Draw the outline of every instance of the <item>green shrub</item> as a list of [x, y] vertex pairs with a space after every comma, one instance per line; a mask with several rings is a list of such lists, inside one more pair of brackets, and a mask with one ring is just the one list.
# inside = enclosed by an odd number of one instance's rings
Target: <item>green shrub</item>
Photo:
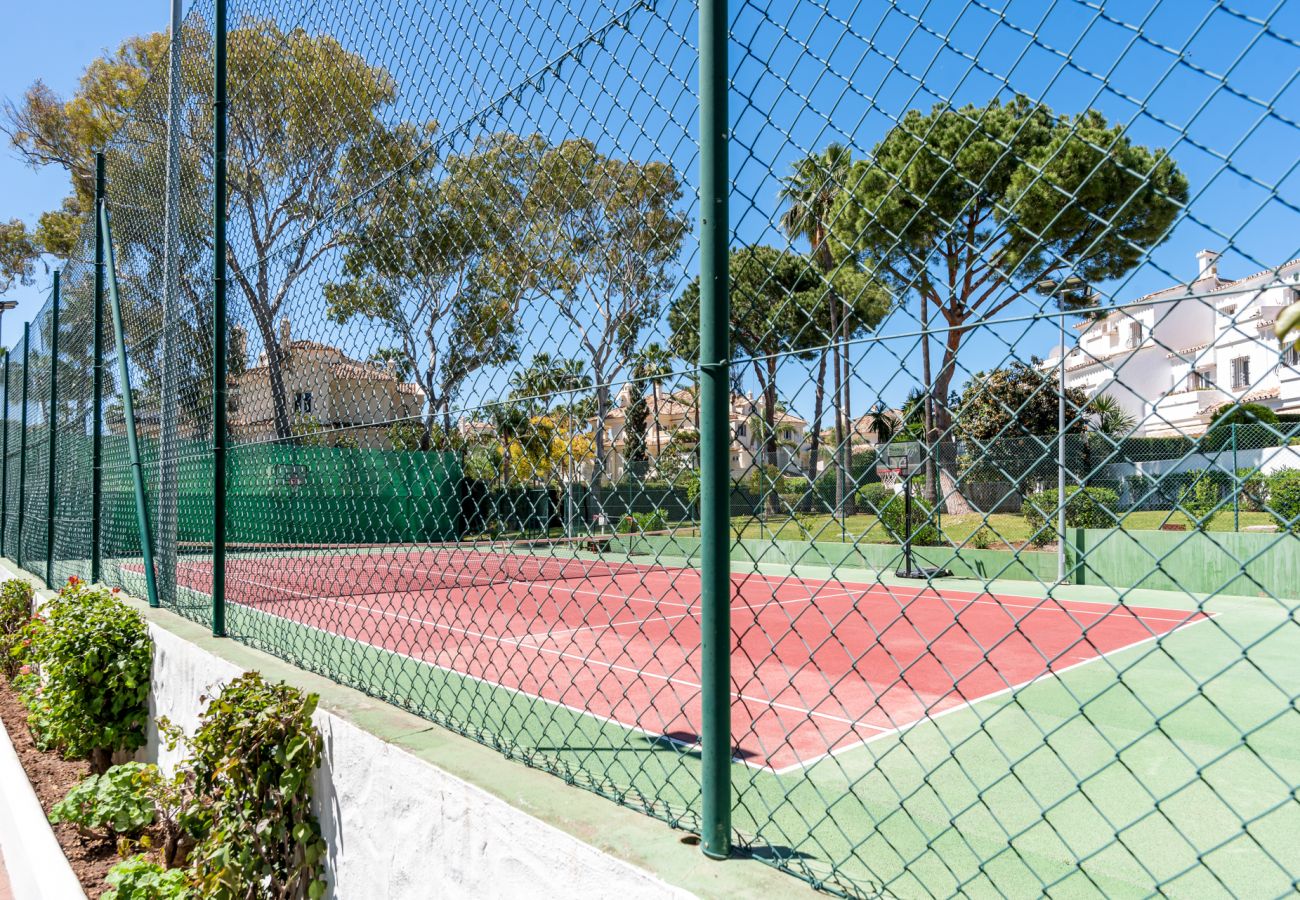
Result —
[[667, 530], [668, 526], [667, 514], [664, 510], [657, 509], [650, 511], [629, 513], [620, 518], [616, 529], [618, 533], [635, 533]]
[[1268, 506], [1280, 528], [1300, 533], [1300, 469], [1282, 469], [1268, 476]]
[[106, 881], [112, 889], [101, 895], [101, 900], [183, 900], [192, 896], [186, 871], [181, 869], [166, 869], [143, 856], [134, 856], [114, 865], [107, 874]]
[[987, 550], [998, 541], [998, 537], [992, 529], [987, 526], [982, 526], [972, 534], [968, 540], [968, 544], [973, 548], [979, 550]]
[[[917, 546], [937, 546], [943, 543], [943, 538], [934, 521], [931, 507], [925, 500], [914, 493], [911, 500], [910, 539], [911, 544]], [[891, 496], [877, 508], [877, 514], [891, 542], [902, 543], [907, 536], [908, 529], [905, 524], [906, 500], [902, 493], [895, 494], [891, 492]]]
[[857, 495], [858, 506], [861, 511], [876, 513], [896, 497], [894, 490], [878, 482], [865, 485], [858, 490]]
[[1187, 473], [1193, 480], [1183, 488], [1178, 498], [1178, 507], [1193, 519], [1193, 525], [1199, 530], [1206, 530], [1212, 517], [1222, 504], [1223, 494], [1219, 479], [1212, 477], [1203, 470], [1192, 470]]
[[110, 839], [120, 836], [135, 837], [155, 821], [154, 807], [144, 774], [148, 769], [156, 773], [156, 765], [131, 762], [111, 767], [103, 775], [91, 775], [74, 786], [63, 800], [51, 809], [49, 819], [52, 823], [71, 823], [84, 835]]
[[202, 835], [192, 853], [194, 883], [203, 897], [320, 897], [325, 891], [323, 868], [325, 846], [316, 817], [311, 811], [312, 777], [322, 754], [322, 738], [310, 720], [318, 699], [285, 684], [270, 684], [256, 671], [235, 678], [208, 705], [189, 744], [196, 792], [203, 802]]
[[1262, 512], [1266, 507], [1268, 495], [1268, 482], [1267, 477], [1257, 469], [1249, 468], [1237, 469], [1236, 475], [1241, 497], [1242, 508], [1249, 511]]
[[33, 669], [19, 680], [19, 690], [29, 711], [29, 726], [39, 747], [90, 759], [92, 773], [106, 773], [114, 751], [131, 751], [144, 744], [152, 661], [152, 643], [143, 617], [105, 590], [90, 588], [74, 577], [23, 629], [19, 659]]
[[33, 609], [34, 590], [29, 582], [19, 579], [9, 579], [0, 584], [0, 670], [8, 677], [12, 677], [18, 669], [19, 661], [13, 655], [14, 646], [19, 639], [19, 633], [31, 618]]
[[[1119, 505], [1119, 498], [1115, 491], [1105, 488], [1067, 486], [1066, 491], [1066, 527], [1099, 528], [1114, 526], [1116, 521], [1115, 513]], [[1039, 544], [1046, 543], [1058, 537], [1056, 528], [1059, 505], [1057, 489], [1049, 489], [1032, 494], [1022, 502], [1022, 515], [1034, 531], [1032, 542]]]
[[1206, 452], [1215, 452], [1232, 447], [1234, 427], [1237, 433], [1237, 444], [1240, 449], [1277, 445], [1281, 430], [1287, 430], [1280, 427], [1277, 413], [1262, 404], [1248, 403], [1239, 405], [1226, 405], [1218, 410], [1211, 419], [1209, 426], [1201, 441], [1201, 449]]

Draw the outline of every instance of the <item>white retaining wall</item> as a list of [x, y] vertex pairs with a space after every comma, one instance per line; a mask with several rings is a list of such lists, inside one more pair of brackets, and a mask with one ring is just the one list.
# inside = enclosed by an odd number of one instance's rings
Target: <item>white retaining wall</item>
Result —
[[[599, 898], [671, 900], [693, 896], [622, 860], [617, 859], [371, 734], [327, 710], [318, 710], [314, 719], [324, 738], [324, 759], [315, 781], [317, 811], [328, 847], [331, 895], [343, 898]], [[239, 668], [151, 622], [155, 651], [151, 711], [192, 732], [202, 708], [198, 697], [213, 694], [220, 685], [239, 674]], [[168, 768], [177, 758], [160, 746], [154, 733], [144, 755]]]

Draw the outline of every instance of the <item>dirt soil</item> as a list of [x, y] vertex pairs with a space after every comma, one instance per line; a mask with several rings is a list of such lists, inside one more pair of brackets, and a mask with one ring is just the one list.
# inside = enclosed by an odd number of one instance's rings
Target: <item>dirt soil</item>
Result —
[[[83, 760], [65, 760], [56, 753], [40, 751], [36, 748], [26, 724], [26, 712], [12, 686], [4, 677], [0, 675], [0, 721], [6, 729], [43, 809], [48, 814], [52, 806], [64, 798], [70, 788], [89, 773], [89, 764]], [[64, 824], [53, 826], [56, 837], [88, 896], [97, 897], [107, 889], [104, 880], [106, 873], [119, 859], [115, 847], [110, 843], [102, 841], [88, 841], [80, 836], [74, 826]]]

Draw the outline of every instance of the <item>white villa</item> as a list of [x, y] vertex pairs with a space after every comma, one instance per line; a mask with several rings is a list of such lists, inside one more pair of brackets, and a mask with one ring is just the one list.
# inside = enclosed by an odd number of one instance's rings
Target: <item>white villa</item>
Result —
[[[647, 396], [648, 417], [646, 440], [652, 475], [660, 455], [683, 445], [693, 446], [697, 439], [696, 406], [693, 391], [685, 389], [655, 397]], [[731, 473], [734, 479], [743, 477], [750, 469], [762, 464], [761, 434], [754, 421], [762, 417], [762, 401], [745, 394], [733, 394], [730, 405], [731, 447]], [[790, 411], [778, 409], [776, 420], [778, 466], [787, 474], [799, 474], [805, 470], [807, 463], [806, 435], [808, 423]], [[604, 424], [607, 446], [606, 476], [615, 481], [622, 476], [624, 468], [625, 428], [625, 412], [631, 401], [630, 391], [626, 387], [620, 395], [618, 405], [607, 414]]]
[[[389, 448], [389, 423], [419, 415], [424, 405], [424, 392], [417, 384], [399, 379], [391, 368], [351, 358], [335, 347], [310, 340], [292, 340], [287, 318], [280, 321], [280, 347], [288, 354], [282, 372], [290, 418], [295, 422], [312, 421], [327, 431], [326, 444], [344, 435], [364, 449]], [[263, 352], [252, 367], [230, 379], [230, 434], [238, 440], [266, 440], [275, 437], [274, 410], [266, 357]]]
[[[1201, 434], [1216, 410], [1231, 402], [1259, 403], [1280, 412], [1300, 412], [1300, 368], [1294, 348], [1282, 353], [1272, 327], [1279, 312], [1300, 297], [1300, 259], [1235, 280], [1224, 280], [1218, 273], [1218, 254], [1204, 250], [1197, 254], [1198, 275], [1195, 281], [1148, 294], [1118, 308], [1104, 318], [1078, 323], [1079, 337], [1065, 357], [1065, 386], [1080, 389], [1090, 396], [1112, 396], [1138, 422], [1134, 434], [1149, 436]], [[1054, 371], [1060, 363], [1060, 348], [1055, 348], [1042, 367]]]

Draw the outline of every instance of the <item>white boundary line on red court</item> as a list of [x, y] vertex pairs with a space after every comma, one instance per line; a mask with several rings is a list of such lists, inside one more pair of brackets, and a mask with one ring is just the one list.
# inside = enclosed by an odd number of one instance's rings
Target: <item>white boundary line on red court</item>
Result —
[[[1168, 631], [1108, 651], [1058, 670], [1050, 670], [1025, 681], [959, 704], [931, 715], [926, 715], [893, 728], [886, 729], [862, 723], [860, 719], [853, 719], [734, 691], [730, 692], [731, 697], [775, 709], [839, 723], [856, 729], [861, 728], [879, 732], [865, 739], [780, 768], [752, 763], [743, 759], [734, 760], [752, 767], [769, 771], [779, 775], [809, 766], [825, 758], [836, 756], [880, 739], [910, 729], [923, 722], [931, 721], [986, 700], [998, 697], [1027, 686], [1048, 677], [1056, 677], [1077, 667], [1091, 663], [1117, 653], [1158, 639], [1196, 622], [1186, 622], [1187, 616], [1182, 616], [1183, 623]], [[324, 597], [260, 583], [250, 579], [236, 579], [272, 590], [278, 590], [312, 600], [321, 601], [344, 607], [467, 636], [490, 641], [500, 646], [509, 646], [559, 658], [602, 667], [609, 671], [649, 678], [699, 691], [702, 685], [690, 680], [606, 661], [593, 659], [590, 655], [575, 654], [524, 642], [535, 635], [527, 635], [507, 638], [367, 605], [348, 601], [338, 597]], [[593, 715], [602, 720], [649, 734], [645, 729], [585, 710], [517, 688], [513, 688], [415, 657], [410, 658], [464, 677], [468, 677], [540, 700], [558, 705], [575, 712]], [[819, 599], [851, 599], [855, 596], [847, 593], [836, 596], [821, 595], [816, 597], [785, 601], [772, 601], [771, 605], [799, 602], [812, 602]], [[288, 617], [270, 613], [279, 618], [364, 644], [362, 640], [333, 632]], [[1038, 603], [1047, 605], [1034, 608], [1058, 612], [1071, 612], [1063, 608], [1050, 605], [1052, 598], [1044, 598]], [[1104, 617], [1123, 607], [1105, 604], [1108, 608], [1094, 613], [1088, 610], [1080, 612]], [[650, 618], [594, 627], [619, 627], [651, 621]], [[1000, 605], [997, 601], [976, 599], [955, 601], [970, 605], [979, 602]], [[600, 596], [600, 592], [577, 589], [560, 589], [575, 594], [580, 593]], [[940, 596], [927, 599], [951, 601]], [[376, 646], [384, 652], [399, 652]], [[645, 598], [628, 598], [651, 602]], [[682, 742], [675, 742], [685, 746], [695, 746]], [[1208, 620], [1209, 614], [1200, 613]], [[664, 734], [656, 737], [668, 739]], [[686, 618], [684, 614], [675, 618]], [[265, 614], [267, 610], [257, 610]]]
[[[1158, 615], [1149, 617], [1152, 621], [1178, 621], [1184, 623], [1168, 631], [1106, 652], [1055, 671], [1048, 671], [1025, 681], [889, 729], [864, 724], [858, 720], [732, 691], [730, 697], [771, 708], [878, 732], [865, 739], [780, 768], [751, 762], [734, 756], [733, 761], [778, 775], [807, 767], [826, 758], [842, 754], [957, 711], [1022, 688], [1045, 678], [1058, 676], [1075, 668], [1174, 633], [1195, 622], [1186, 622], [1187, 616], [1168, 618]], [[524, 642], [531, 638], [579, 633], [583, 628], [546, 633], [536, 633], [507, 638], [345, 600], [340, 597], [327, 597], [260, 582], [244, 577], [238, 577], [234, 580], [312, 600], [320, 601], [489, 641], [504, 646], [511, 646], [603, 668], [611, 672], [625, 673], [700, 690], [702, 685], [689, 680], [595, 659], [588, 655], [569, 653]], [[1061, 605], [1062, 601], [1052, 597], [1036, 598], [1007, 595], [1007, 599], [1027, 601], [1023, 604], [1012, 604], [983, 596], [979, 593], [957, 590], [953, 592], [971, 595], [967, 597], [946, 597], [939, 588], [916, 589], [910, 597], [896, 597], [891, 585], [877, 584], [862, 585], [862, 593], [814, 594], [809, 597], [770, 601], [756, 606], [745, 604], [734, 610], [760, 610], [766, 607], [814, 603], [821, 600], [864, 599], [887, 599], [902, 600], [908, 604], [923, 599], [950, 604], [985, 604], [1008, 608], [1106, 617], [1121, 609], [1129, 611], [1141, 621], [1148, 617], [1135, 613], [1127, 606], [1100, 601], [1072, 600], [1066, 602], [1101, 607], [1097, 610], [1072, 610]], [[363, 640], [343, 635], [284, 616], [258, 609], [262, 613], [387, 652], [396, 654], [459, 676], [469, 678], [579, 713], [685, 747], [698, 746], [679, 741], [615, 719], [517, 688], [510, 687], [400, 652], [368, 644]], [[613, 594], [597, 589], [567, 588], [547, 581], [548, 594], [556, 591], [568, 594], [671, 606], [684, 609], [696, 609], [696, 605], [675, 601], [661, 601], [634, 595]], [[752, 573], [769, 584], [775, 579], [778, 586], [805, 584], [801, 577], [789, 578]], [[654, 620], [646, 618], [590, 627], [594, 630], [646, 623]], [[1143, 610], [1162, 611], [1159, 607], [1139, 607]], [[750, 577], [751, 573], [740, 573], [742, 577]], [[686, 613], [672, 618], [687, 618]], [[1000, 596], [984, 591], [991, 597]], [[671, 621], [666, 615], [660, 620]], [[1208, 619], [1210, 614], [1201, 613]]]
[[888, 737], [897, 736], [918, 726], [973, 707], [977, 704], [1000, 697], [1050, 678], [1057, 678], [1075, 669], [1092, 664], [1119, 653], [1162, 639], [1199, 623], [1213, 619], [1216, 614], [1199, 611], [1192, 614], [1203, 616], [1193, 621], [1187, 621], [1166, 632], [1148, 637], [1077, 662], [1057, 670], [1049, 670], [1031, 679], [961, 703], [933, 714], [926, 715], [860, 741], [836, 748], [811, 758], [781, 768], [765, 767], [774, 774], [779, 776], [795, 770], [807, 768], [825, 759], [838, 756]]
[[[703, 688], [699, 683], [670, 675], [647, 671], [643, 669], [600, 660], [595, 660], [588, 656], [539, 647], [520, 644], [517, 638], [504, 638], [480, 632], [448, 625], [430, 620], [351, 602], [338, 598], [327, 598], [299, 592], [288, 591], [312, 600], [323, 601], [348, 608], [390, 617], [400, 621], [427, 626], [438, 629], [491, 641], [499, 645], [510, 646], [520, 649], [527, 649], [539, 654], [545, 654], [564, 659], [578, 661], [588, 665], [603, 667], [609, 671], [649, 678], [669, 684], [679, 685], [699, 691]], [[826, 719], [847, 725], [858, 725], [855, 720], [788, 704], [779, 703], [769, 699], [733, 692], [730, 697], [807, 716]], [[510, 688], [504, 685], [496, 685], [544, 700], [548, 699], [530, 693], [519, 688]], [[278, 616], [290, 621], [306, 624], [284, 616]], [[249, 579], [243, 579], [247, 583], [257, 584]], [[339, 635], [335, 632], [326, 632], [347, 638], [347, 635]], [[381, 650], [385, 648], [369, 644]], [[355, 638], [348, 638], [364, 643]], [[769, 769], [768, 765], [760, 768]], [[274, 588], [278, 590], [288, 590], [281, 588]], [[267, 612], [261, 608], [259, 612]], [[266, 585], [258, 586], [271, 587]], [[486, 682], [492, 684], [496, 682]]]

